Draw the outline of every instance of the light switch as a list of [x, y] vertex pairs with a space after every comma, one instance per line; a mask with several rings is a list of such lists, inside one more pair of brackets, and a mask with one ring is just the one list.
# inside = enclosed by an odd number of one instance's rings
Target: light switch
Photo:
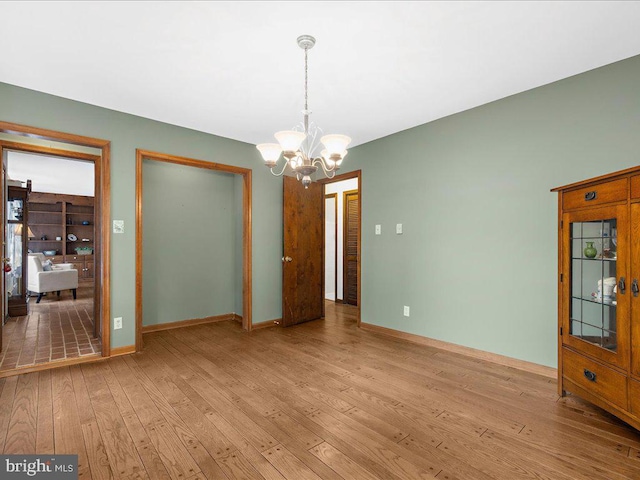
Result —
[[124, 233], [124, 220], [113, 220], [113, 233], [117, 234], [120, 233]]
[[403, 225], [401, 224], [397, 224], [396, 227], [396, 234], [402, 234], [403, 232]]
[[381, 235], [381, 226], [382, 225], [379, 224], [375, 225], [375, 235]]

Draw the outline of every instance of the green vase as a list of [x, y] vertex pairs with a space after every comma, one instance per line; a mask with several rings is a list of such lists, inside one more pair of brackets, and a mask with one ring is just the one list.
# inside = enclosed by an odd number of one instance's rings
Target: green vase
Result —
[[584, 253], [585, 257], [590, 258], [595, 258], [597, 254], [597, 250], [594, 246], [594, 242], [586, 242], [587, 245], [585, 249], [584, 248]]

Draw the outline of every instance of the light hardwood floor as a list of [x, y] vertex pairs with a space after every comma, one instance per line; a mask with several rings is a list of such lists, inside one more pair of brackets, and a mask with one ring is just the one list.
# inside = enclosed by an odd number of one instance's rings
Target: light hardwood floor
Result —
[[146, 334], [144, 353], [88, 364], [0, 379], [0, 451], [7, 453], [79, 453], [80, 478], [155, 479], [253, 478], [258, 479], [478, 479], [580, 479], [640, 479], [640, 434], [601, 410], [575, 398], [558, 399], [554, 381], [536, 375], [357, 329], [353, 307], [328, 305], [327, 319], [285, 329], [271, 328], [245, 334], [237, 323], [225, 322]]

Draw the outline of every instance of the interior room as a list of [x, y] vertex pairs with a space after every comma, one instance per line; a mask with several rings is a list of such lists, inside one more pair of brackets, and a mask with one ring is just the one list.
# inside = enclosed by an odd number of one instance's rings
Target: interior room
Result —
[[[16, 364], [0, 372], [0, 468], [0, 478], [29, 455], [87, 478], [202, 479], [548, 479], [619, 480], [640, 478], [640, 128], [640, 2], [430, 2], [53, 2], [1, 2], [3, 61], [0, 65], [0, 132], [4, 259], [0, 303], [5, 316], [0, 355]], [[64, 192], [94, 199], [91, 219], [88, 202], [47, 202], [34, 174], [13, 174], [11, 155], [26, 146], [75, 160], [93, 157], [93, 193]], [[54, 347], [34, 349], [34, 362], [21, 364], [8, 327], [58, 315], [65, 304], [93, 323], [74, 324], [78, 357], [53, 358]], [[87, 284], [39, 290], [27, 282], [30, 249], [43, 262], [81, 276], [93, 269], [93, 296]], [[77, 333], [82, 327], [95, 354], [82, 355]], [[25, 341], [40, 338], [40, 329], [23, 328]]]
[[5, 268], [6, 289], [9, 295], [5, 307], [5, 319], [2, 329], [3, 348], [0, 352], [0, 371], [22, 369], [57, 361], [99, 354], [101, 350], [100, 335], [94, 321], [94, 249], [95, 227], [93, 162], [29, 152], [29, 145], [22, 151], [7, 149], [5, 157], [7, 193], [7, 208], [5, 226], [7, 244]]

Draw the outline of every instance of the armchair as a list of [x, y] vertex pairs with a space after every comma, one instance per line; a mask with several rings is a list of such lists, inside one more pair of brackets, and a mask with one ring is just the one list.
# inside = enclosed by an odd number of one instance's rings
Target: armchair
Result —
[[60, 297], [60, 291], [70, 289], [75, 300], [77, 295], [78, 279], [78, 272], [71, 263], [63, 264], [53, 265], [49, 271], [45, 271], [43, 264], [45, 257], [42, 253], [31, 253], [28, 255], [27, 278], [27, 290], [39, 294], [36, 303], [39, 303], [44, 293], [55, 291]]

